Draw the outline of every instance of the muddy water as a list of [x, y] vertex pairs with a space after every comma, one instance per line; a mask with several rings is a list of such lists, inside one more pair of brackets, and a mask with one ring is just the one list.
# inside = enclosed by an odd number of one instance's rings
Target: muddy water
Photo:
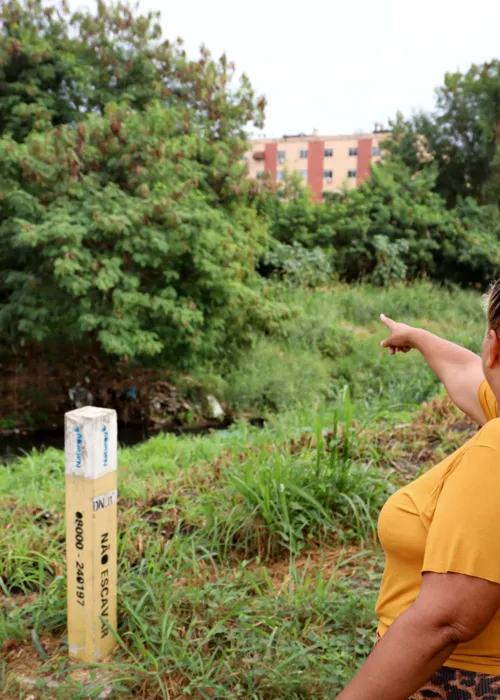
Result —
[[[64, 429], [55, 429], [41, 430], [23, 435], [13, 433], [0, 435], [0, 463], [4, 463], [23, 455], [28, 454], [34, 449], [41, 450], [51, 447], [62, 449], [64, 448]], [[119, 426], [119, 443], [124, 446], [131, 446], [143, 442], [159, 432], [149, 431], [145, 426]]]
[[[41, 450], [51, 447], [64, 449], [64, 432], [63, 428], [36, 431], [25, 435], [13, 433], [0, 434], [0, 464], [9, 462], [18, 457], [28, 454], [34, 449]], [[230, 421], [226, 420], [201, 426], [174, 428], [162, 431], [158, 429], [149, 429], [144, 425], [118, 425], [118, 441], [121, 446], [132, 446], [144, 442], [150, 438], [163, 432], [180, 435], [185, 434], [201, 434], [214, 429], [225, 429], [230, 425]]]

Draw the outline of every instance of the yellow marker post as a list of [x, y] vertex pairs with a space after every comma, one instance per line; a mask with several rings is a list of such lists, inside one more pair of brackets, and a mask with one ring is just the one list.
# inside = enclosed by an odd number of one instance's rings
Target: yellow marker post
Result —
[[70, 656], [86, 663], [99, 662], [111, 653], [115, 645], [114, 637], [107, 623], [116, 629], [117, 615], [117, 421], [115, 410], [92, 407], [85, 407], [65, 414], [66, 502], [66, 522], [68, 613], [68, 639]]

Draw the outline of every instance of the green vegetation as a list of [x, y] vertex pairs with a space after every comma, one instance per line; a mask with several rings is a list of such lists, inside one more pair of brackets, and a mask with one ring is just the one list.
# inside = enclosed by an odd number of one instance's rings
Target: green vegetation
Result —
[[[370, 179], [359, 187], [328, 198], [320, 205], [313, 205], [308, 192], [290, 175], [290, 181], [276, 191], [263, 191], [264, 203], [259, 202], [260, 209], [270, 222], [272, 235], [271, 252], [263, 260], [262, 273], [274, 272], [305, 284], [322, 284], [325, 273], [349, 282], [366, 280], [381, 286], [400, 281], [428, 278], [444, 283], [484, 287], [496, 277], [500, 259], [498, 232], [500, 228], [498, 205], [481, 206], [477, 201], [470, 198], [460, 201], [455, 209], [449, 209], [437, 190], [438, 172], [434, 164], [414, 171], [400, 157], [389, 152], [384, 162], [372, 168]], [[323, 279], [317, 270], [323, 269]]]
[[225, 398], [243, 410], [266, 414], [307, 404], [316, 399], [335, 400], [347, 383], [358, 406], [392, 406], [413, 405], [427, 399], [438, 391], [438, 381], [426, 368], [424, 361], [416, 354], [408, 355], [405, 363], [393, 362], [379, 350], [377, 340], [381, 334], [380, 313], [436, 332], [477, 352], [480, 348], [484, 321], [479, 294], [453, 288], [447, 290], [423, 282], [412, 285], [396, 285], [386, 288], [362, 285], [339, 285], [329, 288], [312, 290], [287, 286], [273, 287], [276, 302], [287, 306], [291, 311], [290, 319], [282, 322], [274, 334], [261, 340], [226, 378]]
[[393, 154], [401, 158], [413, 172], [432, 167], [437, 173], [436, 191], [453, 207], [461, 199], [472, 198], [483, 204], [490, 204], [497, 208], [499, 200], [500, 170], [500, 132], [498, 127], [500, 111], [500, 60], [495, 59], [481, 64], [473, 65], [463, 74], [458, 72], [446, 73], [443, 84], [436, 92], [436, 108], [430, 113], [418, 113], [408, 120], [400, 113], [392, 124], [394, 137], [388, 146]]
[[[272, 255], [265, 258], [263, 270], [267, 274], [273, 269], [281, 275], [286, 274], [296, 281], [300, 271], [304, 284], [317, 278], [317, 262], [322, 252], [325, 262], [323, 270], [331, 269], [338, 278], [348, 281], [367, 280], [382, 286], [396, 281], [429, 278], [440, 282], [483, 287], [498, 276], [500, 217], [500, 60], [494, 60], [481, 65], [474, 65], [464, 74], [447, 74], [443, 85], [437, 92], [436, 109], [430, 114], [420, 113], [407, 120], [400, 113], [391, 124], [392, 132], [383, 144], [384, 160], [372, 168], [370, 179], [357, 189], [327, 195], [321, 205], [316, 207], [297, 176], [289, 176], [277, 189], [271, 184], [265, 185], [257, 206], [269, 223], [272, 235], [282, 246], [271, 243]], [[314, 256], [307, 259], [306, 251]]]
[[[484, 323], [478, 294], [498, 272], [500, 259], [499, 172], [500, 75], [497, 61], [446, 78], [434, 114], [396, 120], [381, 163], [359, 189], [337, 193], [316, 206], [298, 176], [280, 184], [248, 181], [243, 161], [248, 123], [263, 124], [265, 100], [256, 96], [246, 76], [235, 85], [235, 68], [225, 56], [215, 62], [204, 47], [196, 60], [188, 58], [181, 43], [162, 39], [156, 14], [141, 16], [125, 4], [98, 2], [96, 12], [73, 12], [48, 0], [5, 0], [0, 7], [0, 326], [3, 393], [0, 428], [51, 422], [68, 408], [68, 389], [76, 384], [129, 416], [151, 417], [147, 382], [161, 384], [156, 409], [160, 423], [169, 421], [170, 402], [192, 416], [198, 409], [184, 400], [183, 387], [194, 395], [213, 392], [237, 419], [230, 429], [194, 438], [165, 435], [120, 453], [119, 598], [118, 650], [109, 666], [73, 668], [67, 662], [63, 503], [63, 456], [55, 450], [32, 454], [0, 470], [0, 681], [3, 696], [70, 699], [111, 696], [169, 700], [186, 697], [267, 700], [335, 697], [373, 644], [375, 596], [382, 563], [376, 537], [377, 514], [389, 492], [461, 443], [468, 426], [440, 395], [440, 385], [417, 354], [392, 357], [380, 350], [380, 313], [424, 327], [478, 351]], [[251, 427], [254, 417], [264, 418], [265, 428]]]
[[135, 17], [127, 7], [99, 5], [96, 16], [45, 9], [43, 3], [10, 1], [1, 5], [0, 24], [4, 36], [0, 46], [0, 250], [0, 326], [6, 342], [57, 340], [62, 344], [81, 343], [112, 356], [131, 359], [156, 355], [163, 365], [189, 367], [212, 361], [230, 361], [236, 348], [247, 348], [253, 333], [266, 329], [280, 310], [268, 308], [256, 270], [257, 258], [265, 252], [266, 228], [246, 199], [250, 187], [239, 159], [246, 143], [243, 128], [250, 118], [261, 121], [263, 101], [256, 99], [246, 77], [236, 89], [230, 82], [235, 69], [223, 57], [217, 64], [204, 50], [199, 61], [188, 61], [180, 46], [161, 41], [155, 16]]
[[[384, 477], [356, 453], [359, 437], [352, 431], [352, 449], [339, 436], [313, 448], [292, 446], [290, 436], [311, 438], [324, 427], [332, 427], [332, 415], [324, 415], [324, 422], [317, 424], [314, 412], [304, 411], [277, 419], [274, 425], [260, 431], [245, 424], [207, 438], [181, 439], [170, 436], [154, 438], [143, 446], [120, 453], [120, 649], [103, 683], [96, 682], [92, 693], [80, 696], [81, 688], [68, 677], [68, 666], [61, 656], [44, 664], [46, 678], [58, 677], [63, 683], [55, 697], [96, 697], [110, 682], [120, 697], [208, 697], [275, 698], [323, 697], [325, 687], [333, 692], [346, 680], [372, 645], [374, 592], [379, 569], [376, 558], [363, 553], [362, 544], [372, 547], [375, 516], [388, 489]], [[63, 504], [63, 458], [57, 451], [46, 451], [5, 470], [1, 483], [2, 500], [7, 503], [13, 488], [24, 495], [1, 520], [1, 580], [6, 600], [0, 620], [0, 644], [32, 637], [33, 628], [43, 650], [49, 634], [61, 639], [61, 652], [65, 651], [64, 529], [60, 515]], [[359, 558], [365, 568], [353, 587], [337, 576], [336, 569], [351, 571]], [[274, 574], [265, 564], [280, 563]], [[45, 698], [49, 690], [41, 684]]]
[[[195, 163], [217, 159], [221, 174], [227, 160], [198, 135], [178, 135], [178, 119], [171, 109], [154, 105], [141, 115], [117, 108], [107, 108], [105, 117], [91, 117], [75, 131], [69, 128], [63, 135], [60, 129], [30, 136], [23, 145], [6, 139], [0, 144], [1, 159], [12, 176], [3, 183], [4, 232], [13, 243], [4, 283], [10, 296], [0, 321], [17, 334], [20, 328], [32, 340], [57, 337], [66, 345], [88, 334], [106, 353], [124, 357], [159, 355], [170, 367], [231, 358], [233, 348], [248, 344], [250, 335], [266, 325], [266, 318], [273, 313], [261, 292], [261, 281], [256, 272], [256, 258], [264, 251], [265, 231], [246, 202], [234, 200], [230, 213], [214, 196], [206, 168]], [[227, 165], [239, 182], [244, 176], [240, 166]], [[80, 153], [75, 177], [74, 153]], [[23, 269], [14, 271], [22, 258]]]
[[261, 345], [290, 314], [286, 304], [277, 304], [264, 279], [274, 272], [296, 285], [328, 285], [334, 280], [367, 281], [381, 286], [426, 278], [445, 283], [484, 287], [497, 273], [500, 261], [497, 171], [500, 107], [500, 75], [497, 61], [473, 68], [465, 75], [448, 76], [438, 95], [437, 113], [405, 121], [399, 116], [385, 147], [385, 158], [362, 187], [331, 196], [317, 207], [298, 177], [288, 178], [280, 188], [247, 180], [243, 161], [248, 123], [263, 124], [265, 100], [256, 96], [246, 76], [235, 85], [235, 69], [225, 56], [215, 62], [204, 48], [197, 59], [188, 58], [180, 41], [172, 43], [162, 37], [156, 13], [140, 16], [126, 5], [99, 3], [96, 12], [72, 12], [47, 0], [5, 0], [0, 11], [0, 323], [3, 345], [22, 355], [25, 347], [77, 347], [111, 366], [118, 360], [136, 365], [225, 376], [245, 360], [247, 351], [263, 352]]
[[[228, 430], [196, 438], [159, 436], [140, 446], [120, 451], [119, 559], [120, 563], [119, 648], [111, 664], [83, 682], [66, 660], [63, 494], [63, 455], [54, 450], [33, 454], [0, 472], [0, 585], [3, 592], [0, 619], [0, 644], [6, 648], [4, 674], [6, 688], [17, 698], [10, 659], [17, 658], [21, 647], [31, 658], [40, 698], [98, 697], [104, 688], [113, 687], [113, 697], [180, 698], [332, 698], [371, 649], [374, 630], [374, 603], [383, 560], [376, 541], [376, 522], [381, 505], [392, 489], [443, 454], [434, 452], [431, 442], [446, 452], [465, 439], [454, 428], [458, 416], [440, 401], [418, 413], [418, 403], [440, 392], [437, 384], [418, 355], [390, 357], [378, 348], [385, 331], [376, 319], [379, 312], [419, 323], [476, 349], [483, 330], [483, 316], [477, 294], [461, 291], [447, 292], [424, 284], [390, 289], [345, 285], [322, 290], [275, 288], [276, 302], [288, 304], [295, 314], [277, 335], [255, 349], [230, 386], [250, 387], [260, 381], [254, 395], [269, 417], [263, 430], [240, 421]], [[319, 368], [302, 377], [309, 361]], [[274, 351], [280, 364], [267, 361]]]

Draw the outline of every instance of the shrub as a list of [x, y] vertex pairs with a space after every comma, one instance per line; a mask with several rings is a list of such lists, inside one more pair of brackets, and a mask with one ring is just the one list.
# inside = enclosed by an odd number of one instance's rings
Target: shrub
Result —
[[[106, 353], [131, 358], [157, 355], [171, 366], [186, 366], [209, 361], [229, 360], [238, 349], [250, 346], [256, 333], [273, 323], [277, 310], [263, 293], [262, 282], [256, 272], [256, 260], [265, 251], [266, 230], [245, 197], [246, 180], [242, 167], [233, 161], [231, 151], [223, 142], [212, 143], [198, 135], [180, 135], [178, 128], [179, 114], [155, 104], [141, 114], [123, 107], [108, 107], [105, 117], [93, 116], [76, 128], [64, 127], [41, 135], [33, 134], [21, 145], [4, 138], [0, 143], [4, 187], [0, 207], [0, 247], [5, 253], [0, 264], [4, 302], [0, 309], [0, 329], [18, 342], [21, 337], [38, 341], [57, 337], [59, 343], [90, 341]], [[213, 182], [215, 168], [219, 185]], [[242, 186], [240, 195], [232, 190]]]
[[409, 247], [408, 241], [401, 239], [391, 242], [387, 236], [383, 235], [376, 235], [373, 239], [375, 250], [376, 265], [371, 275], [371, 280], [374, 284], [382, 286], [386, 285], [394, 281], [405, 281], [407, 274], [407, 266], [404, 260], [404, 255], [408, 253]]
[[[312, 214], [310, 197], [301, 182], [295, 182], [292, 190], [287, 183], [283, 191], [267, 192], [259, 206], [269, 220], [271, 232], [275, 238], [290, 245], [299, 244], [310, 251], [323, 250], [328, 261], [334, 262], [336, 276], [347, 281], [368, 280], [379, 285], [388, 285], [398, 281], [428, 278], [447, 283], [484, 286], [495, 276], [500, 265], [499, 216], [497, 207], [481, 207], [473, 200], [460, 202], [456, 210], [449, 210], [444, 199], [435, 190], [438, 171], [433, 163], [414, 172], [397, 157], [393, 156], [372, 168], [371, 177], [357, 189], [336, 194], [315, 207], [316, 215]], [[296, 281], [300, 282], [298, 248], [294, 263], [290, 262], [284, 248], [272, 248], [264, 259], [279, 269], [291, 265]], [[303, 277], [309, 283], [310, 273]]]
[[332, 272], [332, 266], [324, 250], [318, 247], [311, 249], [305, 247], [296, 240], [291, 245], [279, 243], [275, 243], [263, 257], [262, 264], [265, 268], [273, 270], [276, 274], [288, 281], [293, 285], [302, 285], [314, 287], [324, 284], [329, 280]]

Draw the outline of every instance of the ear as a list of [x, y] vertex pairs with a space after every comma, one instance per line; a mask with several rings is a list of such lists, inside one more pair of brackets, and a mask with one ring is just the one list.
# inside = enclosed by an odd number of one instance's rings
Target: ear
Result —
[[490, 330], [487, 336], [487, 340], [486, 357], [485, 357], [487, 369], [492, 369], [499, 365], [500, 365], [500, 341], [498, 336], [495, 330]]

